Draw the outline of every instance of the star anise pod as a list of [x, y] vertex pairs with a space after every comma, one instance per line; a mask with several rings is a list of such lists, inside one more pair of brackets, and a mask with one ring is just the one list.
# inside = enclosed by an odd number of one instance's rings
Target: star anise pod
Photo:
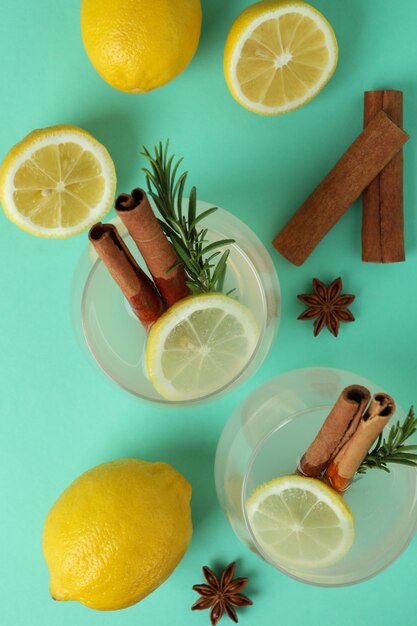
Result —
[[202, 597], [194, 603], [191, 610], [198, 610], [211, 609], [210, 614], [211, 625], [215, 626], [218, 623], [224, 613], [237, 624], [238, 620], [234, 607], [241, 607], [253, 604], [251, 600], [244, 595], [239, 593], [246, 585], [250, 579], [246, 578], [238, 578], [234, 579], [235, 565], [235, 561], [225, 568], [221, 575], [220, 580], [212, 570], [206, 566], [203, 567], [203, 573], [207, 584], [198, 584], [193, 586], [193, 590], [197, 591]]
[[342, 279], [339, 277], [328, 286], [316, 278], [313, 279], [313, 294], [301, 294], [297, 298], [307, 305], [307, 309], [297, 318], [300, 320], [311, 320], [315, 319], [314, 326], [314, 336], [317, 336], [326, 325], [329, 330], [334, 336], [338, 336], [340, 322], [352, 322], [356, 320], [348, 308], [355, 299], [355, 296], [350, 294], [342, 294]]

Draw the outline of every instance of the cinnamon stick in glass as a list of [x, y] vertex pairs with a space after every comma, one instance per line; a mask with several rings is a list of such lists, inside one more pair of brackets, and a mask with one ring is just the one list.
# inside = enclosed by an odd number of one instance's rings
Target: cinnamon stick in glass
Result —
[[[400, 150], [363, 192], [362, 235], [362, 260], [366, 262], [383, 263], [401, 262], [405, 260], [404, 237], [403, 192], [403, 151]], [[379, 111], [383, 111], [401, 128], [403, 124], [403, 92], [394, 90], [385, 90], [381, 91], [367, 91], [364, 95], [364, 123], [365, 127], [372, 120]]]
[[380, 393], [374, 396], [368, 409], [360, 421], [356, 430], [352, 436], [333, 458], [326, 471], [325, 476], [325, 480], [337, 491], [342, 492], [346, 490], [368, 452], [373, 445], [384, 428], [395, 412], [395, 403], [393, 399], [386, 394]]
[[371, 395], [368, 389], [359, 385], [351, 385], [343, 390], [316, 437], [303, 456], [298, 464], [297, 473], [301, 475], [317, 478], [321, 476], [331, 459], [353, 435], [370, 400]]
[[140, 251], [159, 291], [168, 307], [191, 294], [186, 284], [186, 276], [183, 268], [179, 266], [172, 270], [168, 271], [179, 260], [174, 249], [165, 235], [152, 209], [146, 194], [142, 189], [137, 188], [133, 190], [131, 194], [122, 194], [117, 198], [115, 206], [117, 212]]
[[371, 182], [391, 160], [410, 137], [392, 121], [384, 112], [380, 111], [370, 122], [324, 179], [308, 198], [273, 241], [273, 245], [284, 257], [297, 266], [302, 265], [318, 244]]
[[110, 273], [131, 305], [132, 309], [142, 324], [147, 330], [162, 314], [166, 308], [161, 297], [149, 277], [142, 271], [117, 231], [113, 225], [98, 223], [92, 227], [89, 233], [89, 239], [99, 256], [105, 264]]

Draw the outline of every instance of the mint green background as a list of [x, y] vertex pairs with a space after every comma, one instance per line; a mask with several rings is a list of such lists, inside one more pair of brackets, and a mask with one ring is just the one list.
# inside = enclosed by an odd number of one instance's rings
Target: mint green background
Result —
[[[111, 384], [85, 357], [76, 340], [71, 321], [70, 294], [74, 268], [87, 240], [84, 234], [67, 241], [49, 241], [30, 237], [0, 215], [1, 262], [0, 267], [0, 389], [1, 443], [0, 622], [2, 626], [196, 626], [209, 624], [207, 613], [192, 614], [189, 608], [197, 596], [190, 587], [201, 580], [200, 567], [239, 560], [238, 574], [252, 577], [248, 590], [255, 606], [239, 612], [242, 625], [281, 624], [287, 626], [330, 624], [361, 626], [368, 624], [412, 626], [417, 622], [416, 580], [417, 540], [388, 571], [368, 582], [352, 588], [327, 590], [306, 586], [286, 578], [246, 550], [234, 536], [216, 501], [213, 479], [215, 445], [225, 421], [238, 402], [262, 382], [283, 371], [306, 366], [334, 366], [356, 371], [390, 390], [404, 407], [416, 401], [417, 232], [415, 219], [416, 193], [416, 150], [413, 140], [405, 148], [407, 264], [386, 266], [366, 265], [360, 262], [360, 205], [353, 206], [301, 269], [293, 267], [272, 250], [270, 240], [361, 129], [363, 90], [375, 88], [397, 88], [405, 91], [405, 128], [417, 136], [415, 0], [314, 1], [333, 25], [340, 45], [340, 64], [334, 77], [317, 99], [301, 110], [278, 118], [264, 118], [243, 110], [230, 96], [222, 74], [222, 49], [229, 27], [248, 0], [203, 0], [204, 20], [201, 44], [193, 63], [176, 81], [154, 93], [134, 97], [113, 90], [98, 77], [85, 56], [79, 32], [79, 3], [74, 0], [15, 0], [2, 3], [0, 26], [1, 117], [0, 156], [34, 128], [67, 122], [85, 127], [107, 146], [115, 161], [121, 193], [141, 183], [139, 148], [169, 136], [178, 155], [184, 155], [200, 198], [218, 204], [244, 219], [268, 247], [279, 274], [283, 291], [283, 317], [278, 337], [262, 369], [240, 389], [213, 404], [189, 410], [169, 411], [138, 402]], [[64, 487], [83, 471], [101, 462], [128, 456], [172, 462], [193, 484], [194, 537], [188, 553], [169, 581], [137, 606], [118, 613], [97, 613], [74, 603], [53, 603], [48, 594], [48, 574], [41, 553], [41, 530], [47, 511]], [[358, 321], [342, 328], [337, 341], [327, 332], [314, 340], [310, 324], [295, 321], [302, 308], [295, 295], [309, 289], [312, 276], [329, 281], [341, 274], [347, 291], [358, 295], [352, 309]]]

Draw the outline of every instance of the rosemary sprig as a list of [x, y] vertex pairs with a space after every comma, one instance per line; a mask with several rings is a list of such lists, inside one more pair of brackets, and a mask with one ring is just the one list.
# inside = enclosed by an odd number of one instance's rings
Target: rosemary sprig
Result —
[[165, 233], [170, 240], [180, 260], [170, 270], [182, 264], [187, 276], [187, 284], [193, 293], [200, 293], [223, 290], [228, 258], [230, 253], [228, 249], [221, 252], [220, 248], [233, 243], [233, 238], [210, 242], [206, 238], [209, 229], [199, 227], [200, 223], [207, 217], [216, 211], [218, 207], [212, 207], [197, 215], [197, 191], [193, 186], [189, 194], [188, 208], [185, 216], [183, 212], [183, 198], [188, 172], [184, 172], [179, 175], [179, 167], [183, 159], [175, 160], [175, 156], [168, 153], [169, 139], [163, 147], [162, 141], [154, 149], [154, 155], [150, 154], [146, 147], [142, 147], [142, 155], [146, 157], [149, 163], [149, 168], [142, 168], [146, 177], [148, 192], [153, 199], [161, 216], [160, 223]]
[[398, 421], [391, 427], [387, 439], [381, 433], [374, 447], [368, 454], [363, 461], [358, 470], [358, 474], [364, 474], [369, 469], [375, 468], [390, 472], [388, 464], [392, 463], [410, 466], [417, 467], [417, 454], [412, 451], [417, 451], [417, 445], [405, 445], [405, 442], [417, 431], [417, 419], [414, 413], [414, 407], [412, 406], [407, 416], [402, 424]]

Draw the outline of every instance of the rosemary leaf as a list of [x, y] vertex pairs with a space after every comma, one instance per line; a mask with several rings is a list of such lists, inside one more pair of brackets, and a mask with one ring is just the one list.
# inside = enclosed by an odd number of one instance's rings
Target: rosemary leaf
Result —
[[190, 193], [188, 209], [188, 226], [191, 236], [195, 236], [195, 229], [192, 225], [195, 220], [196, 214], [196, 203], [197, 201], [196, 188], [192, 186]]
[[190, 230], [194, 229], [199, 222], [203, 220], [211, 214], [216, 211], [217, 211], [217, 207], [213, 207], [205, 211], [196, 216], [196, 217], [190, 225]]
[[391, 463], [399, 464], [408, 466], [415, 467], [417, 466], [417, 456], [415, 460], [411, 460], [396, 458], [389, 461]]
[[188, 173], [184, 173], [179, 179], [177, 183], [174, 187], [174, 197], [178, 188], [177, 204], [177, 208], [178, 218], [181, 223], [183, 219], [182, 212], [182, 208], [183, 194], [185, 186]]
[[178, 261], [175, 263], [170, 267], [166, 270], [166, 275], [168, 275], [175, 269], [183, 264], [182, 261]]
[[217, 250], [219, 251], [217, 251], [208, 257], [207, 256], [206, 262], [209, 263], [210, 263], [210, 261], [217, 257], [221, 254], [221, 251]]
[[224, 285], [227, 261], [230, 253], [227, 249], [222, 255], [217, 265], [212, 277], [212, 289], [218, 289], [222, 290]]
[[208, 245], [204, 248], [202, 250], [202, 254], [206, 254], [210, 251], [220, 247], [234, 243], [234, 240], [229, 239], [225, 239], [217, 242], [212, 243]]

